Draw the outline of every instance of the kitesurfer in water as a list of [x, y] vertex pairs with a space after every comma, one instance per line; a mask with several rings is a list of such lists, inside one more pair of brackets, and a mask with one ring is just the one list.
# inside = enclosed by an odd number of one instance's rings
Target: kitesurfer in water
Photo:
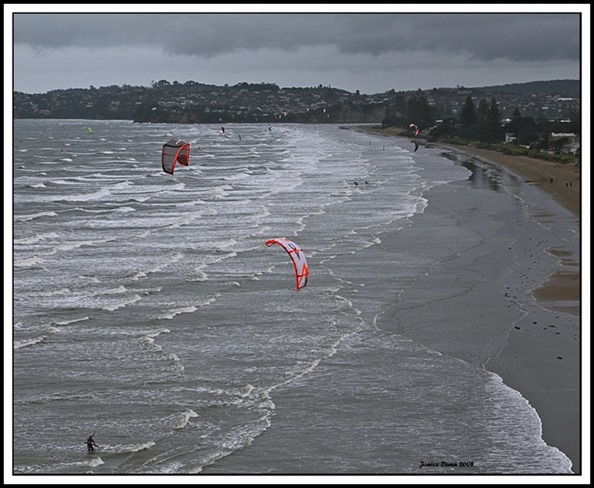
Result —
[[98, 446], [97, 446], [93, 438], [93, 435], [89, 435], [89, 436], [86, 441], [87, 447], [87, 448], [89, 452], [94, 450], [94, 447], [100, 447]]

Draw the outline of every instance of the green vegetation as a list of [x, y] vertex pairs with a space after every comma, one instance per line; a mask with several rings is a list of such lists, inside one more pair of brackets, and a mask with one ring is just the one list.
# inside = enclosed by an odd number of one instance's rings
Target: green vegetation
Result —
[[439, 140], [445, 144], [460, 145], [473, 145], [478, 148], [500, 152], [507, 155], [514, 155], [525, 156], [565, 164], [574, 164], [579, 163], [579, 157], [572, 154], [552, 153], [537, 149], [532, 149], [512, 144], [498, 143], [475, 143], [465, 139], [455, 138]]
[[422, 136], [429, 141], [463, 145], [475, 145], [476, 147], [494, 150], [507, 154], [522, 155], [564, 163], [575, 163], [579, 161], [579, 149], [575, 150], [569, 146], [572, 141], [569, 135], [581, 136], [580, 112], [576, 110], [571, 111], [568, 120], [549, 120], [543, 117], [524, 117], [516, 106], [511, 119], [502, 120], [498, 102], [494, 96], [488, 101], [484, 98], [480, 100], [477, 107], [472, 96], [468, 95], [461, 106], [457, 117], [452, 114], [445, 115], [436, 107], [430, 105], [424, 95], [414, 95], [406, 100], [402, 95], [386, 108], [382, 126], [400, 128], [404, 135], [412, 136], [411, 122], [417, 124], [423, 132]]
[[[140, 123], [254, 123], [309, 123], [374, 124], [382, 122], [385, 127], [409, 127], [410, 123], [418, 124], [427, 138], [457, 137], [482, 142], [503, 142], [506, 132], [514, 133], [518, 144], [528, 146], [542, 139], [543, 143], [563, 146], [562, 142], [548, 136], [552, 131], [579, 133], [574, 129], [554, 129], [554, 121], [568, 120], [570, 112], [580, 108], [579, 80], [563, 80], [495, 87], [473, 88], [461, 87], [403, 91], [390, 90], [372, 95], [324, 86], [282, 88], [273, 83], [241, 83], [220, 86], [190, 81], [183, 83], [161, 79], [146, 86], [117, 85], [59, 90], [36, 94], [14, 91], [13, 96], [13, 118], [79, 119], [100, 120], [130, 120]], [[513, 126], [501, 127], [512, 120]]]

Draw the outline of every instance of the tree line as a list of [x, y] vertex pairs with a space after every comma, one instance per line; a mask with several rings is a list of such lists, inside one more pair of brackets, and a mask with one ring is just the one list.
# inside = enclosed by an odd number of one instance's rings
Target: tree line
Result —
[[426, 132], [429, 140], [441, 140], [452, 139], [469, 142], [495, 143], [504, 141], [506, 133], [513, 134], [517, 144], [545, 150], [557, 150], [569, 141], [558, 140], [550, 141], [551, 132], [568, 132], [581, 134], [581, 120], [579, 110], [570, 112], [569, 121], [551, 121], [542, 117], [536, 118], [523, 116], [518, 108], [514, 110], [512, 118], [503, 122], [496, 98], [492, 97], [490, 101], [481, 98], [477, 106], [472, 96], [468, 96], [462, 105], [457, 117], [449, 113], [444, 114], [437, 108], [430, 105], [424, 95], [414, 96], [405, 99], [403, 95], [396, 98], [394, 102], [386, 107], [385, 116], [382, 122], [382, 127], [396, 127], [407, 129], [412, 122]]

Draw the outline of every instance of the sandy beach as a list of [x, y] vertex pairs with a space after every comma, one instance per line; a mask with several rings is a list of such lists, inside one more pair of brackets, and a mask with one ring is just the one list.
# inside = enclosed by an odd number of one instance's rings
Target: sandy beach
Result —
[[[534, 301], [533, 307], [523, 302], [527, 315], [508, 333], [501, 351], [483, 363], [485, 368], [500, 375], [506, 384], [520, 392], [537, 411], [542, 420], [543, 438], [548, 444], [558, 447], [572, 459], [574, 473], [581, 473], [581, 410], [580, 361], [581, 265], [578, 253], [561, 248], [547, 248], [546, 253], [555, 257], [561, 268], [547, 269], [544, 263], [539, 271], [544, 279], [528, 280], [520, 273], [510, 281], [514, 290], [506, 293], [506, 297], [522, 302], [528, 298]], [[521, 179], [525, 184], [537, 187], [544, 191], [536, 197], [545, 199], [547, 194], [569, 212], [567, 217], [552, 214], [540, 208], [536, 208], [532, 216], [537, 226], [527, 235], [518, 234], [516, 248], [524, 251], [524, 255], [518, 257], [518, 269], [523, 266], [527, 275], [535, 271], [530, 261], [540, 250], [535, 242], [542, 243], [546, 237], [546, 233], [539, 235], [538, 227], [559, 224], [561, 219], [575, 219], [579, 228], [581, 215], [580, 172], [578, 166], [561, 164], [520, 156], [511, 156], [470, 146], [458, 146], [426, 143], [428, 146], [445, 148], [453, 153], [459, 162], [478, 159], [503, 167]], [[422, 335], [409, 324], [419, 320], [419, 310], [415, 309], [415, 319], [401, 313], [398, 319], [395, 314], [390, 319], [399, 321], [399, 330], [414, 339], [422, 341], [438, 350], [448, 346], [431, 342], [425, 329]], [[399, 136], [395, 131], [376, 129], [377, 133], [394, 136]], [[460, 261], [456, 266], [475, 270], [472, 266]], [[459, 314], [456, 309], [447, 307], [443, 313]], [[434, 202], [443, 203], [444, 207], [449, 203], [434, 196]], [[477, 362], [480, 351], [474, 359], [470, 353], [466, 359]], [[460, 270], [455, 275], [463, 275]]]
[[[543, 190], [573, 214], [579, 223], [581, 219], [581, 182], [579, 169], [576, 165], [562, 164], [524, 156], [505, 155], [499, 152], [482, 149], [472, 146], [464, 146], [442, 145], [446, 147], [474, 155], [504, 167], [524, 179], [525, 183], [534, 185]], [[574, 304], [580, 301], [580, 290], [581, 276], [579, 264], [571, 260], [563, 262], [567, 268], [552, 274], [547, 282], [533, 291], [536, 298], [546, 306], [579, 316], [580, 312], [579, 307]], [[562, 257], [564, 251], [551, 249], [552, 254]]]
[[[506, 155], [500, 152], [483, 149], [468, 145], [459, 145], [426, 143], [432, 145], [437, 145], [481, 157], [502, 166], [523, 178], [525, 182], [535, 185], [548, 193], [556, 200], [575, 215], [579, 221], [581, 213], [581, 173], [579, 167], [575, 165], [557, 163], [539, 159], [522, 156]], [[401, 130], [387, 128], [383, 129], [365, 127], [366, 130], [380, 134], [396, 136], [400, 136]]]
[[[503, 167], [522, 178], [525, 183], [533, 185], [543, 190], [574, 215], [579, 224], [581, 220], [581, 173], [578, 165], [564, 164], [524, 156], [508, 155], [495, 151], [483, 149], [468, 145], [464, 146], [448, 144], [438, 144], [438, 146], [449, 148], [457, 152], [473, 155]], [[563, 250], [550, 249], [550, 253], [558, 256], [568, 269], [552, 273], [548, 281], [540, 286], [533, 290], [534, 296], [546, 306], [579, 316], [581, 310], [575, 304], [580, 301], [581, 291], [581, 281], [580, 264], [572, 260], [563, 260], [564, 254]], [[399, 136], [401, 131], [394, 129], [365, 129], [370, 131], [388, 135]], [[437, 144], [429, 143], [434, 146]]]
[[[535, 406], [543, 422], [543, 436], [546, 442], [561, 448], [572, 459], [574, 472], [581, 473], [581, 454], [576, 440], [581, 438], [579, 381], [580, 352], [577, 344], [579, 331], [575, 329], [573, 337], [557, 330], [552, 334], [546, 334], [554, 329], [555, 324], [548, 324], [539, 328], [529, 328], [525, 334], [514, 335], [502, 353], [488, 368], [501, 375], [509, 385], [519, 390]], [[581, 184], [579, 168], [575, 165], [561, 164], [523, 156], [511, 156], [470, 146], [455, 148], [502, 166], [524, 179], [526, 183], [539, 187], [574, 215], [579, 225], [581, 218]], [[581, 317], [581, 263], [569, 257], [566, 250], [549, 248], [548, 252], [558, 257], [563, 266], [562, 270], [551, 273], [547, 281], [531, 290], [536, 302], [544, 308]], [[544, 359], [541, 351], [555, 351], [556, 359]], [[536, 218], [548, 219], [550, 215], [537, 215]], [[520, 359], [528, 353], [531, 360]], [[535, 319], [533, 325], [538, 325]]]

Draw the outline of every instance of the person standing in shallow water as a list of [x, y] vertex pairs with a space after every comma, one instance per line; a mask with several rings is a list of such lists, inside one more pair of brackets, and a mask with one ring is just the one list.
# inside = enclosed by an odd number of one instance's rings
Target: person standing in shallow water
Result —
[[95, 442], [92, 435], [89, 435], [89, 436], [86, 441], [87, 447], [87, 448], [89, 452], [94, 450], [94, 447], [98, 447]]

